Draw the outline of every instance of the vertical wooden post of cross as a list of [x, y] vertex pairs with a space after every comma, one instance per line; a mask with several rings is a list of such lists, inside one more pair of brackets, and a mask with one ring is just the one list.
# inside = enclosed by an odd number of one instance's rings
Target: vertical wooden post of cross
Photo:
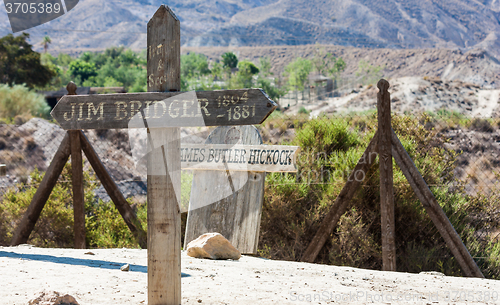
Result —
[[[180, 190], [180, 127], [172, 128], [148, 128], [148, 147], [153, 150], [148, 154], [147, 161], [148, 172], [147, 176], [148, 226], [148, 305], [181, 304], [181, 224], [180, 211], [178, 201], [181, 194], [176, 194], [174, 186], [178, 185]], [[180, 22], [173, 12], [167, 7], [162, 5], [147, 24], [147, 80], [148, 92], [156, 91], [160, 92], [180, 90]]]
[[382, 78], [378, 83], [379, 92], [377, 96], [378, 118], [378, 124], [379, 140], [378, 144], [379, 150], [380, 191], [381, 216], [382, 236], [382, 253], [383, 263], [382, 270], [387, 271], [396, 271], [395, 225], [394, 197], [393, 186], [393, 180], [392, 143], [391, 114], [390, 95], [388, 91], [389, 83]]
[[[85, 219], [84, 198], [83, 177], [82, 158], [82, 154], [80, 140], [80, 131], [76, 130], [69, 130], [68, 132], [70, 141], [71, 153], [72, 177], [73, 204], [74, 216], [74, 247], [77, 249], [85, 249], [86, 247]], [[76, 95], [76, 91], [77, 87], [75, 83], [71, 82], [67, 85], [68, 95]]]

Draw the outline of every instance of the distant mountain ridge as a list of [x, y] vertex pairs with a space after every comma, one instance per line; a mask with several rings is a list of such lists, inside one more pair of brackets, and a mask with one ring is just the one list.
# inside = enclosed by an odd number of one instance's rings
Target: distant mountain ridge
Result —
[[[312, 44], [316, 43], [375, 48], [483, 48], [500, 59], [500, 0], [274, 0], [269, 1], [255, 0], [172, 0], [167, 3], [181, 20], [182, 46], [244, 46]], [[64, 16], [29, 31], [33, 38], [32, 43], [37, 43], [45, 35], [49, 35], [53, 41], [51, 49], [99, 49], [119, 45], [139, 49], [146, 48], [146, 23], [162, 2], [158, 0], [81, 0], [78, 5]], [[6, 13], [3, 7], [0, 11], [0, 36], [10, 32]]]

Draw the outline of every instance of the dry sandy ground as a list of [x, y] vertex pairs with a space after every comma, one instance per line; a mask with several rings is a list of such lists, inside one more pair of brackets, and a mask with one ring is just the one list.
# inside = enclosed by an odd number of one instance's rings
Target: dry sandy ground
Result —
[[[435, 272], [416, 274], [378, 271], [303, 263], [267, 260], [260, 258], [244, 256], [238, 261], [214, 261], [190, 258], [183, 251], [182, 256], [182, 304], [325, 304], [335, 303], [360, 304], [500, 304], [500, 281], [481, 279], [447, 277]], [[0, 305], [25, 304], [43, 290], [53, 290], [74, 296], [80, 304], [147, 304], [147, 251], [136, 249], [99, 249], [87, 250], [39, 248], [24, 245], [16, 247], [0, 247]], [[120, 267], [126, 263], [130, 264], [130, 272], [120, 271]], [[90, 251], [96, 255], [85, 254]]]

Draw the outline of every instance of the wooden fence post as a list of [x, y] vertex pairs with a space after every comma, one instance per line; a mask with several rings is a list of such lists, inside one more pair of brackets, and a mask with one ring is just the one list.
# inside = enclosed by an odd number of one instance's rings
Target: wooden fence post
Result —
[[[68, 132], [70, 140], [71, 152], [72, 176], [73, 205], [74, 215], [74, 247], [77, 249], [86, 249], [85, 234], [85, 217], [84, 198], [83, 177], [82, 156], [80, 140], [80, 135], [78, 130], [69, 130]], [[67, 85], [68, 95], [76, 95], [76, 91], [77, 87], [75, 83], [71, 82]]]
[[[382, 237], [383, 271], [396, 271], [395, 227], [393, 181], [392, 158], [393, 157], [424, 207], [436, 227], [467, 276], [484, 278], [484, 276], [465, 246], [458, 234], [442, 209], [391, 127], [390, 95], [388, 91], [389, 83], [385, 80], [381, 79], [378, 83], [379, 92], [377, 96], [378, 116], [378, 130], [365, 152], [362, 161], [372, 150], [379, 151], [380, 190]], [[370, 164], [361, 164], [360, 160], [338, 197], [336, 201], [323, 221], [318, 231], [309, 245], [300, 261], [313, 263], [342, 214], [346, 212], [348, 203], [359, 184], [354, 180], [357, 169], [368, 170]]]
[[86, 249], [85, 234], [85, 219], [84, 198], [82, 157], [79, 132], [78, 130], [70, 130], [68, 132], [70, 140], [71, 150], [72, 180], [73, 203], [74, 217], [74, 247], [77, 249]]
[[395, 224], [394, 200], [393, 183], [393, 165], [391, 149], [391, 114], [390, 95], [388, 91], [389, 83], [383, 79], [378, 82], [379, 92], [377, 96], [378, 117], [378, 121], [379, 143], [378, 141], [379, 155], [380, 187], [381, 221], [382, 231], [382, 246], [383, 266], [382, 270], [387, 271], [396, 271]]

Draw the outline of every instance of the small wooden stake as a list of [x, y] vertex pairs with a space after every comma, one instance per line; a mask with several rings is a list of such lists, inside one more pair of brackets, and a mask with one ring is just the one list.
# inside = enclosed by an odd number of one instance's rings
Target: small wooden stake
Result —
[[[176, 194], [174, 186], [178, 185], [180, 190], [180, 128], [149, 128], [148, 133], [148, 147], [152, 149], [147, 158], [148, 173], [147, 177], [148, 225], [148, 305], [181, 304], [181, 222], [178, 198], [181, 194]], [[148, 92], [155, 91], [180, 91], [180, 22], [172, 11], [167, 7], [162, 5], [147, 24], [147, 43], [148, 49], [147, 58]]]
[[390, 95], [388, 91], [389, 85], [388, 81], [381, 79], [377, 85], [380, 91], [377, 96], [378, 117], [379, 145], [380, 194], [382, 237], [382, 247], [383, 265], [382, 270], [387, 271], [396, 271], [396, 258], [395, 235], [395, 221], [393, 183], [393, 175], [391, 147], [391, 114]]
[[426, 210], [431, 219], [460, 265], [467, 277], [475, 277], [484, 278], [484, 276], [465, 246], [463, 242], [432, 193], [395, 133], [391, 129], [392, 145], [392, 153], [396, 162], [400, 168], [417, 196]]
[[79, 131], [80, 135], [81, 146], [88, 160], [109, 196], [122, 216], [125, 222], [131, 231], [141, 248], [146, 249], [147, 247], [147, 236], [135, 214], [123, 195], [120, 191], [91, 145], [83, 132]]
[[361, 184], [362, 180], [356, 175], [363, 172], [363, 179], [373, 163], [377, 154], [379, 137], [377, 132], [370, 142], [363, 155], [351, 173], [347, 181], [330, 210], [323, 220], [321, 225], [302, 257], [300, 261], [305, 262], [313, 263], [322, 248], [338, 222], [340, 218], [347, 210], [350, 201]]
[[29, 206], [14, 234], [11, 242], [11, 246], [14, 246], [27, 243], [30, 235], [39, 217], [41, 212], [53, 189], [70, 155], [70, 146], [69, 135], [66, 133], [46, 172]]

